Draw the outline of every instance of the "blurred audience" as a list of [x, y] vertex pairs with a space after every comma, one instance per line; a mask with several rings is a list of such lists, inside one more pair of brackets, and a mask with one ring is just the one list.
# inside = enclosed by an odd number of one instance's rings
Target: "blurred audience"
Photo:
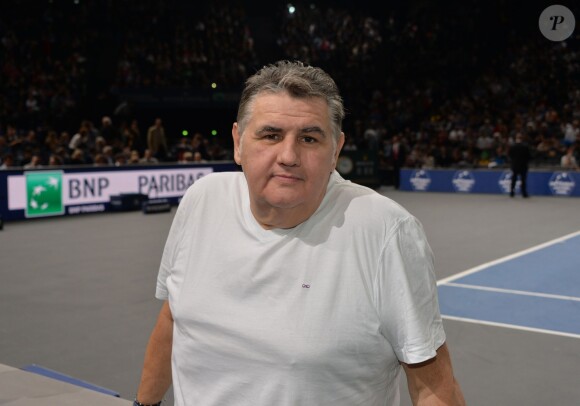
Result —
[[[193, 136], [175, 137], [166, 132], [160, 117], [143, 133], [131, 106], [118, 98], [123, 92], [157, 90], [172, 92], [206, 93], [214, 82], [221, 90], [236, 92], [249, 73], [264, 64], [280, 58], [297, 59], [325, 68], [336, 80], [344, 96], [348, 114], [344, 124], [348, 142], [344, 150], [377, 152], [381, 168], [398, 172], [401, 167], [446, 168], [509, 168], [508, 151], [515, 141], [515, 134], [523, 133], [532, 151], [531, 165], [578, 169], [580, 142], [580, 33], [562, 42], [551, 43], [539, 35], [522, 35], [504, 22], [482, 42], [480, 8], [471, 6], [441, 7], [431, 13], [418, 5], [392, 5], [388, 11], [367, 9], [345, 2], [297, 3], [293, 13], [285, 5], [272, 3], [269, 30], [243, 4], [224, 0], [195, 4], [169, 0], [160, 4], [130, 0], [121, 4], [87, 1], [68, 8], [54, 2], [36, 4], [9, 0], [0, 18], [0, 164], [2, 168], [71, 165], [121, 165], [166, 162], [201, 162], [232, 158], [228, 142], [195, 130]], [[509, 13], [508, 4], [497, 12]]]
[[578, 170], [579, 166], [576, 158], [574, 155], [575, 147], [573, 146], [569, 146], [566, 150], [566, 154], [561, 157], [561, 161], [560, 165], [563, 169], [570, 170]]

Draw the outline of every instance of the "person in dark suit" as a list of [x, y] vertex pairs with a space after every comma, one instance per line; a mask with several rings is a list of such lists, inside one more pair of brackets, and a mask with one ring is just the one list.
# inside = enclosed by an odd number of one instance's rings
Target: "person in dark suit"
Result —
[[394, 135], [392, 142], [392, 156], [393, 160], [394, 180], [394, 185], [395, 189], [399, 189], [400, 185], [400, 172], [402, 167], [404, 167], [407, 157], [407, 150], [405, 144], [399, 135]]
[[528, 198], [527, 187], [527, 173], [531, 156], [529, 148], [527, 144], [523, 142], [523, 136], [520, 132], [516, 134], [515, 143], [509, 148], [509, 157], [511, 165], [512, 174], [510, 196], [514, 198], [515, 192], [515, 187], [518, 177], [521, 179], [521, 193], [524, 198]]

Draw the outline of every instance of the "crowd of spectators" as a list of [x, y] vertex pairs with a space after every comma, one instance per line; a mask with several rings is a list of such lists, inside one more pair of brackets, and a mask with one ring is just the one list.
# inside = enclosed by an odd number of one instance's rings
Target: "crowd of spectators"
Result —
[[[279, 42], [287, 55], [327, 68], [347, 89], [346, 94], [350, 99], [350, 115], [354, 117], [347, 128], [347, 150], [377, 150], [382, 165], [390, 168], [397, 165], [396, 160], [403, 166], [429, 168], [437, 167], [492, 168], [508, 167], [508, 151], [518, 133], [523, 134], [533, 153], [533, 164], [537, 166], [563, 166], [563, 158], [567, 153], [578, 160], [580, 146], [580, 34], [565, 42], [553, 43], [535, 32], [524, 35], [505, 26], [500, 38], [494, 42], [492, 38], [473, 40], [482, 10], [468, 7], [456, 10], [442, 10], [438, 13], [418, 13], [411, 19], [397, 19], [396, 13], [380, 15], [345, 9], [302, 7], [294, 13], [287, 13]], [[482, 49], [482, 42], [489, 41], [488, 49]]]
[[[580, 54], [577, 49], [566, 49], [566, 43], [549, 45], [540, 40], [512, 46], [507, 52], [499, 56], [495, 65], [481, 73], [467, 89], [453, 97], [441, 102], [412, 127], [408, 126], [396, 132], [405, 142], [409, 152], [405, 165], [419, 167], [507, 167], [507, 153], [517, 134], [521, 133], [532, 148], [534, 166], [558, 166], [567, 149], [572, 148], [577, 155], [580, 150], [580, 94], [579, 90]], [[383, 140], [383, 153], [386, 157], [390, 148], [390, 141], [386, 136]]]
[[135, 118], [127, 125], [122, 125], [120, 129], [115, 125], [110, 116], [103, 116], [99, 126], [95, 126], [91, 120], [83, 120], [77, 132], [72, 135], [66, 131], [49, 130], [42, 140], [35, 130], [30, 130], [21, 136], [13, 125], [8, 125], [4, 135], [0, 136], [0, 152], [3, 156], [2, 169], [21, 166], [28, 169], [70, 165], [117, 166], [140, 164], [150, 165], [164, 162], [197, 163], [232, 159], [231, 155], [218, 143], [212, 141], [198, 132], [191, 137], [182, 137], [174, 141], [168, 140], [165, 135], [161, 118], [156, 118], [143, 135], [138, 122]]
[[[0, 18], [0, 165], [33, 168], [42, 165], [124, 165], [140, 163], [205, 161], [232, 158], [226, 144], [196, 131], [190, 138], [166, 134], [166, 145], [160, 149], [151, 145], [149, 130], [153, 123], [139, 123], [135, 116], [115, 116], [115, 102], [96, 112], [93, 107], [104, 97], [89, 84], [102, 82], [110, 95], [132, 90], [162, 89], [203, 90], [215, 82], [225, 89], [239, 90], [245, 77], [273, 57], [257, 53], [258, 44], [269, 41], [274, 44], [278, 55], [323, 67], [338, 81], [347, 108], [345, 149], [376, 152], [382, 166], [494, 168], [508, 167], [508, 149], [520, 132], [533, 150], [533, 165], [578, 167], [580, 148], [580, 38], [578, 34], [563, 42], [550, 42], [538, 33], [524, 35], [500, 24], [496, 40], [479, 21], [482, 11], [471, 4], [455, 9], [394, 8], [388, 13], [341, 4], [298, 4], [291, 12], [285, 3], [271, 6], [272, 33], [256, 37], [248, 5], [239, 2], [213, 1], [201, 6], [171, 0], [157, 5], [135, 1], [107, 6], [97, 0], [85, 1], [66, 11], [46, 4], [26, 13], [21, 2], [13, 1], [18, 6]], [[93, 27], [109, 27], [114, 46], [105, 55], [111, 60], [95, 62], [101, 37]], [[95, 64], [106, 64], [108, 68], [97, 70]]]
[[[55, 12], [51, 12], [51, 8], [27, 9], [31, 4], [24, 4], [14, 8], [6, 5], [3, 9], [0, 19], [0, 122], [3, 132], [7, 131], [6, 124], [16, 125], [19, 132], [27, 131], [45, 123], [71, 124], [71, 120], [77, 111], [88, 80], [86, 65], [86, 46], [89, 42], [79, 21]], [[20, 15], [15, 10], [21, 10]]]
[[255, 65], [256, 57], [253, 46], [253, 38], [247, 22], [245, 8], [238, 4], [225, 2], [202, 5], [184, 2], [168, 2], [167, 6], [156, 8], [146, 7], [141, 1], [134, 6], [134, 11], [126, 16], [125, 23], [129, 28], [122, 43], [115, 81], [115, 86], [123, 89], [162, 88], [195, 89], [209, 89], [212, 81], [219, 83], [222, 88], [238, 88], [247, 76], [249, 68]]

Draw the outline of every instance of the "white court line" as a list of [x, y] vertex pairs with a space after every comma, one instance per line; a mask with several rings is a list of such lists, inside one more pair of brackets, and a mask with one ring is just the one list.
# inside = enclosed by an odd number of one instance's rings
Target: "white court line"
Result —
[[488, 262], [470, 269], [442, 279], [437, 282], [437, 285], [444, 285], [462, 277], [476, 273], [497, 264], [502, 263], [507, 261], [530, 253], [565, 241], [580, 235], [580, 231], [578, 231], [547, 242], [498, 259], [493, 261]]
[[576, 301], [580, 302], [580, 297], [568, 296], [526, 291], [507, 289], [465, 284], [451, 282], [443, 285], [444, 286], [448, 286], [479, 290], [495, 292], [512, 294], [538, 297], [554, 299]]
[[560, 336], [580, 339], [580, 334], [568, 333], [554, 330], [550, 330], [528, 327], [517, 325], [507, 324], [482, 320], [459, 317], [452, 316], [442, 315], [442, 318], [445, 319], [466, 322], [475, 324], [479, 324], [492, 326], [497, 327], [501, 327], [531, 332], [541, 333]]

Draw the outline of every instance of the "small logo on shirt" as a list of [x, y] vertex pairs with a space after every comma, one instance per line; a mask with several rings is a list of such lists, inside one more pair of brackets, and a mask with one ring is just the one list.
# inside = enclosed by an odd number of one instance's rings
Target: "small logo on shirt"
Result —
[[310, 285], [308, 284], [302, 284], [302, 288], [304, 288], [309, 289], [310, 287]]

